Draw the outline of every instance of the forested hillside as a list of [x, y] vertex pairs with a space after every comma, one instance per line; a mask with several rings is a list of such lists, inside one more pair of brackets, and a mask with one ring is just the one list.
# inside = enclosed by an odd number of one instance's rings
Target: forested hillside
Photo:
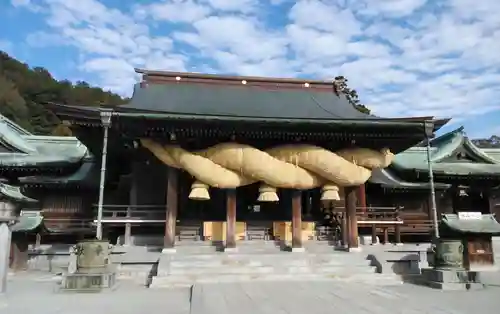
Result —
[[493, 135], [489, 138], [472, 140], [475, 145], [482, 148], [500, 148], [500, 136], [494, 135]]
[[73, 83], [67, 80], [57, 81], [45, 68], [37, 67], [31, 68], [27, 65], [11, 57], [4, 52], [0, 51], [0, 113], [32, 132], [36, 134], [47, 135], [51, 134], [58, 135], [69, 135], [69, 130], [61, 125], [57, 117], [45, 108], [42, 104], [46, 102], [52, 102], [71, 105], [80, 105], [97, 106], [101, 104], [119, 105], [128, 101], [116, 94], [102, 90], [101, 88], [89, 86], [86, 82], [79, 82]]

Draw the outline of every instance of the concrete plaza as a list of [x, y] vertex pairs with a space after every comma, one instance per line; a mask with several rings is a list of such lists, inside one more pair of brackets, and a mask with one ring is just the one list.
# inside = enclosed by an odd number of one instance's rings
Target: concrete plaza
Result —
[[261, 282], [196, 284], [193, 288], [148, 289], [128, 281], [120, 281], [115, 291], [87, 294], [55, 292], [56, 285], [49, 275], [27, 273], [9, 277], [8, 293], [0, 298], [0, 313], [5, 314], [81, 314], [95, 313], [118, 314], [156, 313], [181, 314], [193, 313], [213, 314], [236, 313], [240, 314], [269, 313], [277, 314], [328, 313], [375, 314], [408, 313], [425, 313], [440, 314], [444, 313], [463, 314], [475, 313], [480, 314], [498, 313], [500, 306], [500, 288], [492, 286], [483, 290], [471, 291], [440, 291], [409, 284], [393, 285], [377, 285], [359, 282], [355, 283], [336, 280], [317, 282]]

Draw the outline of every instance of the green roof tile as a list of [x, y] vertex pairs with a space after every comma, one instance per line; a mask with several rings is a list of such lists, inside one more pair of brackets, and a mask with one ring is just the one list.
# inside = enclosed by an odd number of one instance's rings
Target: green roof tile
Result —
[[12, 232], [23, 232], [32, 231], [39, 227], [42, 223], [43, 219], [42, 215], [38, 212], [22, 212], [18, 220], [18, 222], [11, 227]]
[[19, 187], [12, 186], [4, 183], [0, 183], [0, 192], [3, 196], [8, 198], [12, 200], [23, 202], [37, 202], [37, 200], [31, 198], [24, 195]]
[[459, 219], [457, 214], [444, 214], [441, 223], [441, 227], [447, 228], [453, 231], [460, 233], [477, 233], [497, 235], [500, 234], [500, 225], [497, 221], [494, 216], [490, 214], [482, 215], [482, 219]]
[[57, 167], [66, 164], [72, 164], [80, 162], [83, 158], [88, 156], [89, 152], [86, 146], [81, 143], [77, 138], [73, 137], [45, 136], [34, 135], [23, 129], [5, 117], [0, 115], [0, 143], [12, 151], [0, 153], [0, 166], [9, 167], [33, 167], [52, 166]]

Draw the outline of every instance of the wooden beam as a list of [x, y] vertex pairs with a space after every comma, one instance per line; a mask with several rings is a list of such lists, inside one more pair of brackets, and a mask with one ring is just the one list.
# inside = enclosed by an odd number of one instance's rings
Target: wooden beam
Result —
[[174, 168], [168, 167], [167, 180], [166, 205], [165, 235], [164, 240], [164, 249], [171, 250], [175, 248], [176, 222], [177, 218], [178, 202], [178, 188], [179, 170]]
[[355, 250], [359, 248], [358, 239], [358, 229], [356, 211], [357, 199], [356, 195], [356, 191], [357, 187], [344, 187], [345, 195], [345, 203], [347, 223], [348, 237], [348, 248]]
[[235, 249], [236, 247], [236, 204], [236, 199], [237, 195], [236, 193], [236, 189], [228, 189], [226, 192], [226, 238], [225, 249]]
[[293, 190], [291, 194], [292, 200], [292, 250], [301, 250], [302, 248], [302, 204], [301, 200], [302, 192], [299, 190]]

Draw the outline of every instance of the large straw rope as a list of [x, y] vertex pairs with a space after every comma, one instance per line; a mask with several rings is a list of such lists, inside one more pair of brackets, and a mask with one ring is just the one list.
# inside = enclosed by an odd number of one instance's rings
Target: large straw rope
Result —
[[189, 152], [177, 146], [171, 145], [164, 146], [149, 139], [142, 139], [141, 143], [166, 165], [176, 168], [183, 169], [196, 178], [189, 197], [193, 199], [205, 200], [210, 198], [208, 192], [208, 186], [219, 188], [234, 188], [259, 181], [263, 182], [260, 189], [259, 201], [279, 201], [275, 188], [304, 189], [309, 189], [323, 186], [322, 200], [339, 200], [338, 186], [354, 186], [362, 184], [368, 180], [371, 175], [371, 169], [378, 168], [385, 168], [391, 163], [394, 156], [389, 150], [385, 149], [380, 152], [362, 148], [357, 148], [342, 150], [337, 154], [317, 146], [300, 144], [294, 145], [285, 145], [262, 151], [247, 145], [235, 143], [225, 143], [219, 144], [202, 151]]

